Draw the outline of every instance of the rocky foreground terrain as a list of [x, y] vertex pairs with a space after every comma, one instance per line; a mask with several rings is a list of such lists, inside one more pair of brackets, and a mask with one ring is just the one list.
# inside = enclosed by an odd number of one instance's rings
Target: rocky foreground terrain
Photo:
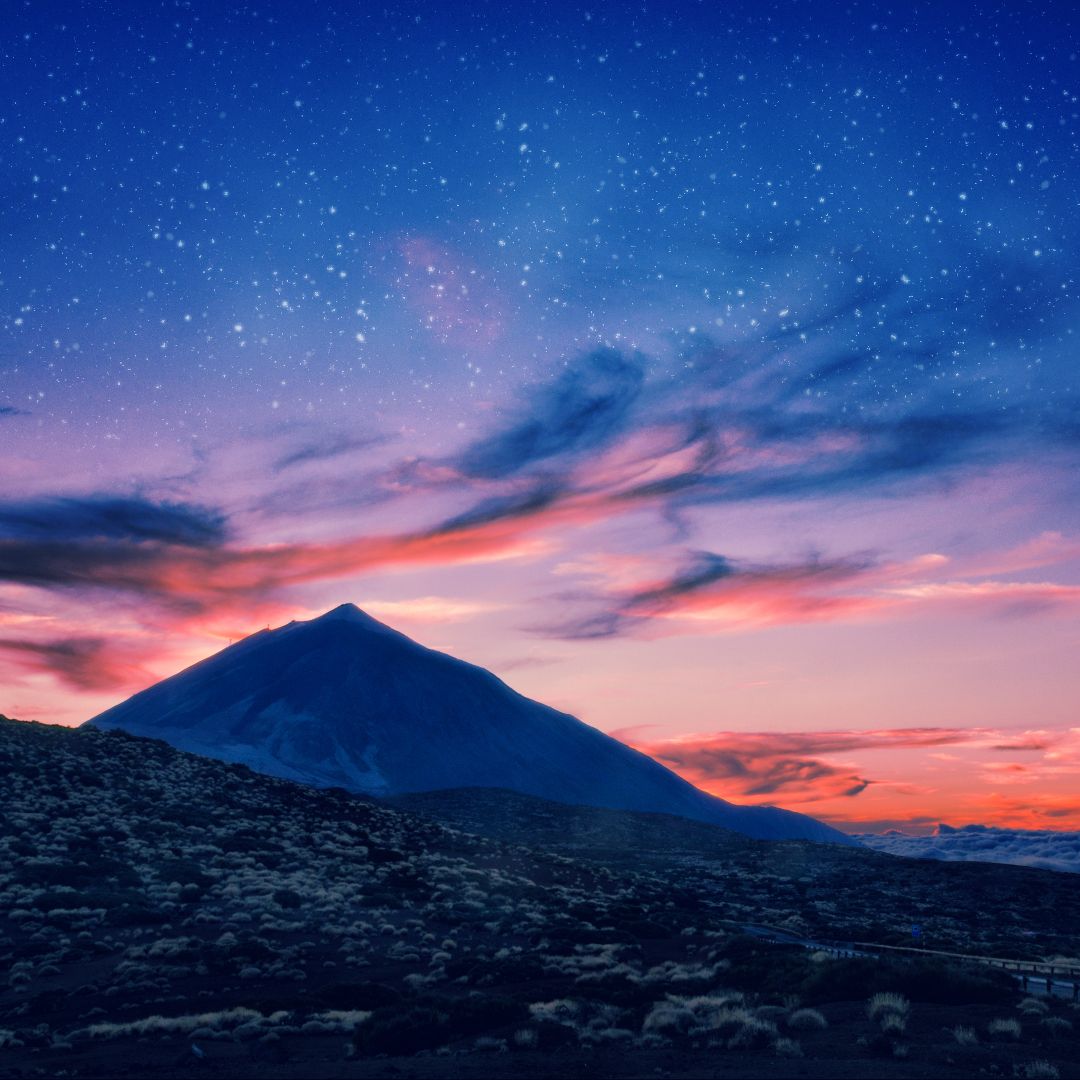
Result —
[[[735, 925], [764, 923], [788, 933], [821, 941], [867, 942], [1018, 959], [1076, 955], [1080, 942], [1080, 876], [991, 863], [955, 863], [945, 867], [933, 861], [894, 857], [862, 848], [784, 841], [760, 843], [730, 831], [672, 816], [568, 806], [505, 790], [461, 789], [395, 797], [391, 803], [459, 829], [616, 868], [651, 871], [709, 898], [710, 909]], [[912, 939], [911, 926], [919, 926], [919, 941]]]
[[839, 937], [854, 931], [894, 941], [917, 915], [939, 946], [1030, 955], [1076, 954], [1080, 878], [1012, 867], [924, 864], [828, 845], [758, 842], [663, 816], [574, 810], [487, 792], [417, 798], [406, 810], [335, 790], [315, 790], [126, 735], [0, 721], [0, 996], [0, 1076], [502, 1076], [857, 1076], [1080, 1076], [1080, 1013], [1067, 1001], [1021, 997], [1008, 975], [964, 966], [849, 958], [765, 943], [742, 931], [750, 922]]

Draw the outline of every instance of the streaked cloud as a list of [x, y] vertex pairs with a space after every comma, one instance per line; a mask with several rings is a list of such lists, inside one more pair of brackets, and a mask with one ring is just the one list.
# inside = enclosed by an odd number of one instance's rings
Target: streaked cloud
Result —
[[562, 594], [567, 606], [584, 612], [535, 630], [547, 636], [577, 639], [612, 637], [633, 633], [696, 634], [745, 631], [768, 626], [910, 616], [931, 610], [941, 614], [974, 613], [1005, 617], [1080, 609], [1080, 586], [1047, 581], [941, 580], [942, 573], [971, 573], [963, 566], [954, 567], [946, 557], [932, 553], [901, 563], [889, 563], [868, 552], [832, 558], [814, 554], [798, 562], [756, 563], [706, 551], [688, 552], [681, 563], [650, 577], [648, 559], [597, 558], [561, 566], [561, 573], [583, 577], [586, 587]]
[[700, 787], [736, 801], [810, 802], [858, 796], [876, 781], [850, 766], [824, 761], [822, 756], [902, 748], [924, 748], [970, 743], [985, 738], [985, 733], [976, 729], [950, 728], [914, 728], [885, 730], [794, 732], [720, 732], [656, 741], [644, 740], [641, 731], [612, 733], [654, 757]]
[[200, 548], [221, 545], [226, 539], [226, 518], [221, 511], [201, 505], [153, 500], [136, 496], [96, 494], [87, 496], [43, 498], [0, 502], [0, 542], [38, 541], [56, 543], [75, 541], [103, 541], [160, 542]]
[[25, 672], [41, 672], [54, 676], [61, 684], [75, 691], [99, 691], [145, 683], [150, 677], [142, 662], [152, 650], [112, 638], [73, 637], [61, 639], [45, 640], [0, 638], [0, 652]]

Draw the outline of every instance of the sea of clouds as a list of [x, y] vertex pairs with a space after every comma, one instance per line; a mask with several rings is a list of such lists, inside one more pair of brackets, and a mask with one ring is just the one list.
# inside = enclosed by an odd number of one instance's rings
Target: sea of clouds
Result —
[[1080, 873], [1080, 833], [1048, 830], [1017, 830], [970, 824], [959, 829], [941, 823], [932, 835], [915, 836], [893, 831], [880, 834], [861, 834], [856, 838], [871, 848], [900, 856], [951, 861], [985, 861], [1021, 865], [1067, 872]]

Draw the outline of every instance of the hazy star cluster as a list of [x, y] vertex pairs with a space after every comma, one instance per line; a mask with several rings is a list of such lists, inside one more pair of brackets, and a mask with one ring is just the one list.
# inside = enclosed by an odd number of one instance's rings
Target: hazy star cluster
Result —
[[[1080, 397], [1076, 361], [1080, 232], [1080, 33], [1068, 6], [850, 3], [393, 5], [165, 2], [86, 5], [19, 0], [8, 13], [0, 56], [0, 231], [0, 669], [14, 694], [0, 710], [71, 722], [246, 630], [350, 598], [432, 642], [492, 666], [526, 690], [612, 730], [657, 725], [634, 741], [655, 747], [695, 733], [926, 727], [1065, 730], [1072, 724], [1080, 580]], [[890, 774], [866, 774], [864, 739], [819, 774], [860, 780], [818, 789], [793, 767], [763, 797], [824, 800], [835, 819], [905, 819], [920, 799], [954, 821], [1025, 814], [973, 756], [971, 778], [927, 780], [927, 743], [897, 741]], [[1037, 773], [1052, 797], [1075, 783], [1074, 765], [1048, 762]], [[709, 779], [721, 794], [757, 797], [724, 770]]]

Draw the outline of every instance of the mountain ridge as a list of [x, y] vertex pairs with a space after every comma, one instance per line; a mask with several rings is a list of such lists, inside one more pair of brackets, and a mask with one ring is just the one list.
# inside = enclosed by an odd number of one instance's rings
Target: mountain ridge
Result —
[[506, 788], [563, 803], [669, 813], [765, 839], [806, 839], [851, 844], [858, 842], [811, 818], [774, 807], [739, 807], [701, 791], [656, 761], [575, 718], [519, 694], [490, 671], [426, 647], [348, 603], [315, 618], [257, 632], [145, 690], [87, 722], [91, 726], [162, 739], [180, 749], [245, 764], [260, 772], [321, 787], [340, 787], [378, 797], [461, 787]]

